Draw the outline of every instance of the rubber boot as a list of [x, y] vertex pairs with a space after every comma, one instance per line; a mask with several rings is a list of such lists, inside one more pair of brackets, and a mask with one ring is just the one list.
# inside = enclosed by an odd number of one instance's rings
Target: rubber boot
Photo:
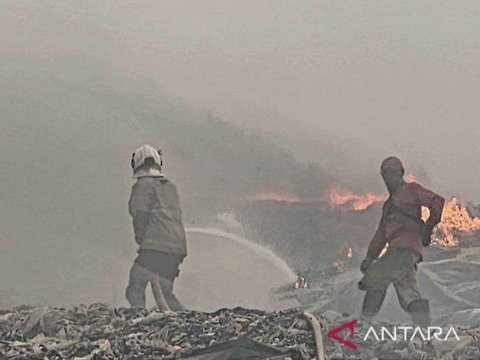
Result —
[[408, 306], [408, 310], [411, 315], [412, 321], [415, 326], [423, 327], [426, 328], [430, 326], [431, 324], [429, 301], [425, 299], [421, 299], [411, 302]]
[[377, 314], [381, 307], [385, 298], [386, 294], [386, 290], [377, 288], [367, 288], [365, 296], [363, 301], [362, 310], [362, 316], [369, 319], [373, 317]]

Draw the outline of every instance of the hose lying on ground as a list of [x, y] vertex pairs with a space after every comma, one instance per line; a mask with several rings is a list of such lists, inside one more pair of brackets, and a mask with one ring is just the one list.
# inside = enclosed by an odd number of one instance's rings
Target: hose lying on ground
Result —
[[314, 336], [316, 355], [316, 359], [319, 360], [325, 360], [325, 354], [322, 335], [321, 326], [317, 318], [312, 314], [304, 311], [305, 312], [302, 312], [303, 317], [308, 321], [311, 328], [313, 330]]

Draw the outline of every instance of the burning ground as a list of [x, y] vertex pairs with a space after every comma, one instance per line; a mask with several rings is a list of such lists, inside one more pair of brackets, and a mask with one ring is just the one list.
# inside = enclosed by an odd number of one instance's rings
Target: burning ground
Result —
[[[355, 286], [361, 276], [358, 267], [366, 252], [366, 248], [378, 223], [381, 211], [381, 204], [388, 195], [372, 193], [358, 194], [340, 188], [331, 188], [328, 201], [305, 202], [283, 194], [283, 200], [263, 197], [260, 201], [247, 204], [239, 212], [249, 238], [260, 239], [293, 266], [308, 282], [310, 287], [289, 294], [300, 301], [302, 305], [311, 310], [318, 311], [334, 310], [354, 314], [359, 314], [363, 294]], [[418, 283], [423, 296], [430, 299], [435, 324], [451, 323], [480, 327], [480, 284], [477, 279], [480, 268], [480, 223], [478, 207], [463, 204], [454, 197], [446, 201], [441, 223], [436, 227], [432, 238], [433, 244], [425, 250], [425, 260], [419, 265]], [[399, 310], [398, 302], [391, 288], [379, 317], [387, 320], [409, 323], [409, 316]], [[429, 215], [424, 211], [424, 217]]]

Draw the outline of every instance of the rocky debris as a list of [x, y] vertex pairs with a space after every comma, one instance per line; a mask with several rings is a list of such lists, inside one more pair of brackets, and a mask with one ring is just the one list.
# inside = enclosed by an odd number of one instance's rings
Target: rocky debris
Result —
[[[298, 309], [275, 312], [267, 312], [240, 308], [219, 310], [213, 313], [187, 311], [175, 313], [137, 309], [115, 308], [100, 304], [88, 306], [81, 305], [71, 309], [22, 307], [0, 311], [0, 358], [8, 360], [35, 359], [49, 360], [72, 359], [78, 360], [119, 359], [166, 359], [183, 358], [192, 360], [217, 359], [220, 352], [227, 359], [278, 359], [305, 360], [315, 358], [315, 348], [313, 332]], [[377, 329], [396, 325], [392, 323], [359, 319], [355, 326], [355, 333], [351, 340], [346, 329], [337, 335], [351, 341], [359, 347], [355, 350], [329, 338], [326, 334], [331, 330], [352, 321], [355, 317], [330, 310], [315, 314], [322, 326], [323, 340], [326, 359], [336, 359], [365, 360], [370, 359], [441, 360], [480, 360], [480, 328], [454, 326], [459, 338], [451, 337], [443, 342], [437, 339], [424, 340], [420, 337], [405, 340], [400, 337], [396, 340], [387, 339], [378, 341], [374, 336], [365, 337], [371, 326]], [[251, 352], [257, 356], [238, 357], [238, 353], [245, 354]], [[448, 327], [442, 327], [445, 335]]]

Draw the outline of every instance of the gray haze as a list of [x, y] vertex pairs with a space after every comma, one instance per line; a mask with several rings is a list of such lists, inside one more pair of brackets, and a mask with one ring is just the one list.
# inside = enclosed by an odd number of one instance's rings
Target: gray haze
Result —
[[123, 77], [154, 79], [164, 91], [225, 119], [268, 135], [303, 159], [312, 160], [335, 170], [342, 176], [357, 178], [355, 185], [365, 189], [369, 183], [379, 189], [381, 185], [377, 178], [379, 161], [387, 154], [399, 154], [414, 172], [428, 173], [430, 183], [440, 190], [474, 201], [480, 200], [480, 191], [475, 180], [480, 174], [475, 162], [480, 154], [477, 139], [480, 135], [479, 112], [480, 26], [478, 22], [480, 4], [475, 1], [407, 1], [397, 2], [353, 1], [337, 2], [299, 1], [118, 1], [44, 2], [3, 0], [1, 7], [1, 40], [2, 54], [40, 58], [44, 60], [86, 58], [121, 71]]
[[111, 271], [119, 257], [133, 258], [134, 248], [126, 205], [131, 184], [129, 158], [134, 148], [147, 141], [166, 149], [166, 172], [178, 184], [189, 222], [258, 192], [273, 190], [298, 193], [303, 198], [318, 199], [335, 182], [358, 191], [384, 191], [378, 175], [379, 162], [387, 155], [396, 154], [403, 158], [408, 168], [436, 190], [479, 203], [480, 189], [477, 185], [480, 129], [478, 96], [480, 88], [480, 3], [472, 1], [399, 2], [237, 1], [29, 1], [0, 1], [0, 149], [2, 153], [0, 179], [0, 286], [51, 289], [63, 288], [59, 298]]

